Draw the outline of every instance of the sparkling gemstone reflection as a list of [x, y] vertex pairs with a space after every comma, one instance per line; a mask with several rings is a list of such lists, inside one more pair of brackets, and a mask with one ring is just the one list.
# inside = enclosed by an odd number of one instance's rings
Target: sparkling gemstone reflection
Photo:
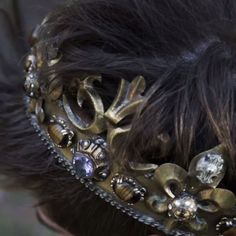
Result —
[[179, 220], [184, 220], [182, 221], [190, 220], [194, 218], [195, 218], [197, 210], [197, 203], [195, 199], [191, 196], [187, 195], [183, 195], [185, 196], [182, 196], [173, 200], [168, 206], [169, 214], [169, 216], [172, 216]]
[[95, 169], [93, 161], [88, 156], [81, 153], [76, 153], [76, 157], [75, 155], [73, 162], [76, 172], [77, 175], [81, 178], [89, 178], [93, 177]]

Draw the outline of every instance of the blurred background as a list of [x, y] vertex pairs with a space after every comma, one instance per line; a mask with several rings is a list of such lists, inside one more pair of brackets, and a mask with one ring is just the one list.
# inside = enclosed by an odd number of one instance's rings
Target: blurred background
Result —
[[[0, 54], [1, 58], [0, 69], [0, 75], [4, 69], [4, 65], [5, 63], [14, 67], [19, 66], [19, 70], [21, 70], [22, 59], [29, 49], [27, 40], [34, 27], [39, 24], [46, 15], [60, 4], [66, 1], [62, 0], [0, 0], [0, 25], [1, 29], [0, 36]], [[31, 198], [29, 194], [20, 192], [6, 192], [0, 186], [0, 236], [54, 236], [55, 234], [39, 223], [35, 214], [34, 205], [37, 202]], [[9, 74], [13, 72], [10, 71]]]
[[56, 234], [49, 230], [38, 222], [33, 206], [34, 206], [35, 202], [28, 194], [24, 193], [17, 192], [11, 193], [3, 191], [0, 191], [0, 208], [1, 206], [0, 215], [0, 235], [3, 236], [55, 236]]

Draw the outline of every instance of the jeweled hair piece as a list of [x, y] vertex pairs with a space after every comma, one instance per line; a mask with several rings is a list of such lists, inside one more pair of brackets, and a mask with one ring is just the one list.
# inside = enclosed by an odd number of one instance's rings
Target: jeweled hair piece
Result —
[[[194, 157], [187, 170], [173, 163], [166, 163], [159, 165], [148, 163], [129, 162], [129, 167], [125, 169], [119, 160], [112, 158], [117, 141], [120, 136], [127, 135], [131, 129], [130, 125], [122, 125], [121, 121], [131, 115], [135, 114], [145, 101], [145, 78], [141, 75], [137, 75], [131, 82], [121, 79], [115, 98], [111, 104], [106, 109], [101, 98], [93, 83], [103, 83], [103, 78], [98, 74], [78, 74], [68, 86], [63, 85], [55, 73], [48, 76], [46, 81], [41, 79], [40, 74], [41, 69], [46, 63], [49, 68], [56, 64], [63, 55], [59, 54], [55, 47], [48, 60], [43, 62], [37, 36], [39, 26], [34, 34], [35, 43], [26, 61], [25, 88], [26, 94], [25, 99], [29, 117], [36, 131], [58, 162], [86, 187], [113, 206], [137, 220], [169, 235], [222, 235], [235, 229], [236, 223], [236, 199], [234, 193], [226, 189], [217, 188], [227, 172], [227, 151], [223, 143]], [[91, 117], [83, 112], [84, 103], [89, 103], [92, 109]]]

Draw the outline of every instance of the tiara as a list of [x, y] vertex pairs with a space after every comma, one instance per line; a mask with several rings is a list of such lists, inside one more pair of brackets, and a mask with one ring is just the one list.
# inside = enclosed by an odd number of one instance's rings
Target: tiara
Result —
[[[117, 141], [120, 137], [129, 133], [131, 125], [122, 126], [122, 120], [135, 113], [145, 101], [145, 80], [142, 76], [138, 76], [129, 82], [121, 78], [115, 99], [106, 110], [102, 99], [94, 85], [96, 81], [102, 83], [101, 75], [79, 74], [67, 87], [53, 73], [45, 79], [41, 79], [41, 68], [45, 65], [51, 67], [60, 61], [61, 57], [55, 47], [48, 45], [48, 60], [43, 60], [42, 53], [37, 41], [36, 32], [34, 38], [35, 43], [32, 47], [25, 64], [25, 98], [28, 116], [37, 133], [61, 166], [86, 187], [116, 208], [137, 220], [169, 235], [225, 235], [230, 232], [236, 232], [236, 197], [231, 191], [217, 187], [224, 177], [227, 169], [227, 151], [223, 143], [192, 158], [188, 171], [173, 163], [167, 163], [160, 165], [149, 163], [143, 163], [129, 162], [129, 168], [123, 168], [122, 164], [113, 155]], [[84, 104], [89, 104], [92, 108], [90, 116], [84, 112]]]

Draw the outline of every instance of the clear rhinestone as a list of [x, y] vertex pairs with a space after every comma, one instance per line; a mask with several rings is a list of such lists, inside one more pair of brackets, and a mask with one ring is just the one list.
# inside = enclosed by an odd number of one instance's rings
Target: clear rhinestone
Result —
[[95, 169], [93, 161], [88, 156], [81, 153], [76, 153], [76, 157], [75, 155], [73, 162], [76, 172], [77, 175], [81, 177], [79, 178], [89, 178], [93, 177]]
[[195, 176], [202, 182], [200, 183], [206, 184], [212, 187], [216, 187], [222, 179], [225, 173], [225, 163], [223, 158], [221, 155], [212, 153], [208, 153], [205, 155], [196, 157], [192, 162], [190, 166], [190, 174], [191, 176]]

